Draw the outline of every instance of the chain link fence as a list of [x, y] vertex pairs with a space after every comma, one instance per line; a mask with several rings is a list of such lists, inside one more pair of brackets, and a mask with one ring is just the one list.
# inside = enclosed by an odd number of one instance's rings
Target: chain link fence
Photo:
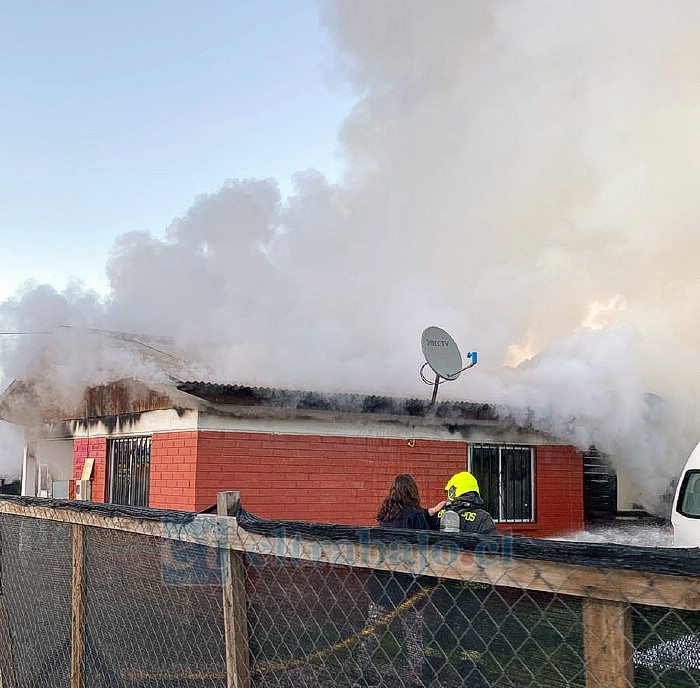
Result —
[[[514, 537], [494, 538], [261, 520], [241, 510], [236, 518], [11, 497], [0, 500], [0, 688], [272, 688], [349, 686], [510, 688], [576, 686], [584, 688], [700, 687], [700, 582], [697, 551], [548, 541]], [[229, 514], [237, 507], [222, 496], [220, 512]]]

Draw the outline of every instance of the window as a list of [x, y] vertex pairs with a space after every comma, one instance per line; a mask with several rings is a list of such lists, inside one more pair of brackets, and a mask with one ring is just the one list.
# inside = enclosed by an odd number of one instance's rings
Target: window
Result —
[[695, 470], [687, 472], [684, 478], [679, 495], [677, 510], [684, 516], [692, 518], [700, 518], [700, 471]]
[[481, 496], [485, 503], [485, 507], [497, 522], [527, 522], [535, 520], [534, 503], [534, 448], [526, 446], [472, 445], [469, 448], [469, 469], [476, 478], [479, 484]]
[[148, 506], [150, 478], [150, 460], [151, 438], [147, 436], [114, 439], [110, 441], [109, 458], [109, 503], [136, 506]]

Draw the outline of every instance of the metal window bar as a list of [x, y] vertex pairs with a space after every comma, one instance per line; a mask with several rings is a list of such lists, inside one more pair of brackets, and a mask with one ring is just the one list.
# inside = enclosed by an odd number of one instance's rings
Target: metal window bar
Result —
[[110, 443], [110, 474], [109, 497], [110, 503], [134, 506], [148, 506], [150, 479], [150, 458], [151, 438], [147, 436], [132, 437], [113, 439]]
[[469, 449], [469, 469], [476, 477], [480, 485], [481, 495], [487, 509], [496, 522], [531, 522], [535, 520], [534, 499], [534, 448], [528, 446], [508, 445], [472, 445]]

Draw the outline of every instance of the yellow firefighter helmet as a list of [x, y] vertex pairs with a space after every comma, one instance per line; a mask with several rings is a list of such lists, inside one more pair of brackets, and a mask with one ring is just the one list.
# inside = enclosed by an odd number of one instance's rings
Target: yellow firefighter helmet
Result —
[[468, 492], [474, 492], [479, 493], [479, 487], [476, 478], [470, 473], [466, 471], [462, 471], [452, 476], [445, 487], [449, 501], [453, 501], [459, 496]]

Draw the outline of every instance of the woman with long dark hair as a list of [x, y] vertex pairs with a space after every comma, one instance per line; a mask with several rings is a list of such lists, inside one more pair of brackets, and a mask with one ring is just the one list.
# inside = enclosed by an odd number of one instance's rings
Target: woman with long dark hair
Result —
[[436, 513], [444, 506], [444, 501], [429, 509], [421, 509], [418, 486], [412, 476], [408, 474], [401, 474], [395, 477], [387, 495], [380, 506], [376, 519], [381, 526], [388, 527], [414, 529], [425, 529], [436, 528], [431, 522]]
[[[435, 515], [444, 505], [444, 501], [428, 509], [421, 508], [418, 486], [411, 475], [401, 474], [394, 478], [388, 494], [380, 505], [376, 518], [380, 527], [420, 530], [439, 527]], [[398, 607], [402, 602], [421, 589], [415, 576], [410, 574], [396, 574], [389, 572], [376, 571], [370, 576], [368, 588], [370, 599], [367, 618], [368, 626], [376, 624]], [[425, 663], [423, 644], [423, 615], [418, 605], [414, 603], [397, 616], [402, 626], [404, 641], [404, 651], [410, 674], [410, 681], [415, 685], [423, 685], [421, 678]], [[363, 675], [357, 686], [370, 686], [379, 684], [381, 677], [374, 665], [375, 653], [380, 648], [380, 638], [376, 632], [370, 635], [361, 643], [357, 657]]]

